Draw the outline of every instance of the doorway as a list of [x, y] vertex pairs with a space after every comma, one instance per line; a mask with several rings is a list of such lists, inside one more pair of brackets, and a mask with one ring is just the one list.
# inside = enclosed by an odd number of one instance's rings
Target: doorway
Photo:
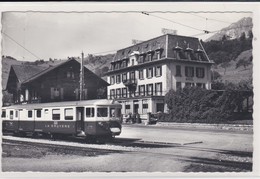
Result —
[[79, 132], [84, 131], [84, 107], [77, 107], [76, 110], [76, 132]]

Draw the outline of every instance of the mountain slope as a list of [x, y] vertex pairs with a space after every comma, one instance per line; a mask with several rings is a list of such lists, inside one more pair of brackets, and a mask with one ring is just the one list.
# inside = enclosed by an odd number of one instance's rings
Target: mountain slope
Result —
[[[252, 49], [250, 50], [244, 51], [234, 60], [230, 61], [228, 66], [226, 68], [223, 68], [221, 64], [215, 67], [213, 70], [218, 72], [221, 75], [220, 80], [224, 81], [222, 82], [227, 82], [238, 83], [241, 81], [251, 81], [253, 77], [252, 76], [253, 65], [252, 62]], [[238, 62], [240, 61], [243, 60], [247, 62], [245, 66], [243, 65], [237, 66]]]
[[224, 35], [225, 35], [227, 39], [235, 39], [239, 38], [242, 33], [244, 32], [247, 38], [250, 36], [250, 31], [252, 32], [253, 23], [252, 22], [252, 18], [250, 17], [245, 17], [240, 20], [234, 23], [233, 23], [229, 26], [220, 30], [220, 31], [204, 41], [207, 41], [205, 42], [213, 40], [220, 41]]

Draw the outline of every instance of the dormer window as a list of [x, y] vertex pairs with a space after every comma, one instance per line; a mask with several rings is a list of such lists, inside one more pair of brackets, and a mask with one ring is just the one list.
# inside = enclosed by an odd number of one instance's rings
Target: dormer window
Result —
[[159, 51], [156, 52], [157, 60], [161, 59], [161, 52]]
[[152, 54], [150, 52], [148, 55], [148, 61], [152, 61]]
[[144, 63], [144, 57], [145, 56], [141, 55], [139, 57], [139, 63]]

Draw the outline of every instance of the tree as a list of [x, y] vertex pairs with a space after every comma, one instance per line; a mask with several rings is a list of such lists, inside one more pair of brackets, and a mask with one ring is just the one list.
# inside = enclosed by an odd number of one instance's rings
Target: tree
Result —
[[230, 65], [230, 63], [229, 62], [225, 62], [221, 64], [221, 67], [224, 68], [224, 75], [225, 75], [227, 67], [231, 66]]
[[239, 39], [241, 41], [245, 41], [246, 40], [246, 36], [245, 32], [242, 32]]
[[240, 67], [241, 66], [245, 67], [244, 68], [245, 70], [247, 66], [251, 64], [250, 58], [249, 60], [247, 60], [244, 58], [240, 59], [236, 64], [236, 69]]

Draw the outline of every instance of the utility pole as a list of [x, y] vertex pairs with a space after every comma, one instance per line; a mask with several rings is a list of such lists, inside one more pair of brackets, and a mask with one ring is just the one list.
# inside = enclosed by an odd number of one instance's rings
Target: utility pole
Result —
[[84, 59], [84, 55], [83, 50], [81, 54], [82, 56], [80, 68], [80, 101], [83, 100], [83, 96], [84, 82], [84, 64], [83, 63]]

